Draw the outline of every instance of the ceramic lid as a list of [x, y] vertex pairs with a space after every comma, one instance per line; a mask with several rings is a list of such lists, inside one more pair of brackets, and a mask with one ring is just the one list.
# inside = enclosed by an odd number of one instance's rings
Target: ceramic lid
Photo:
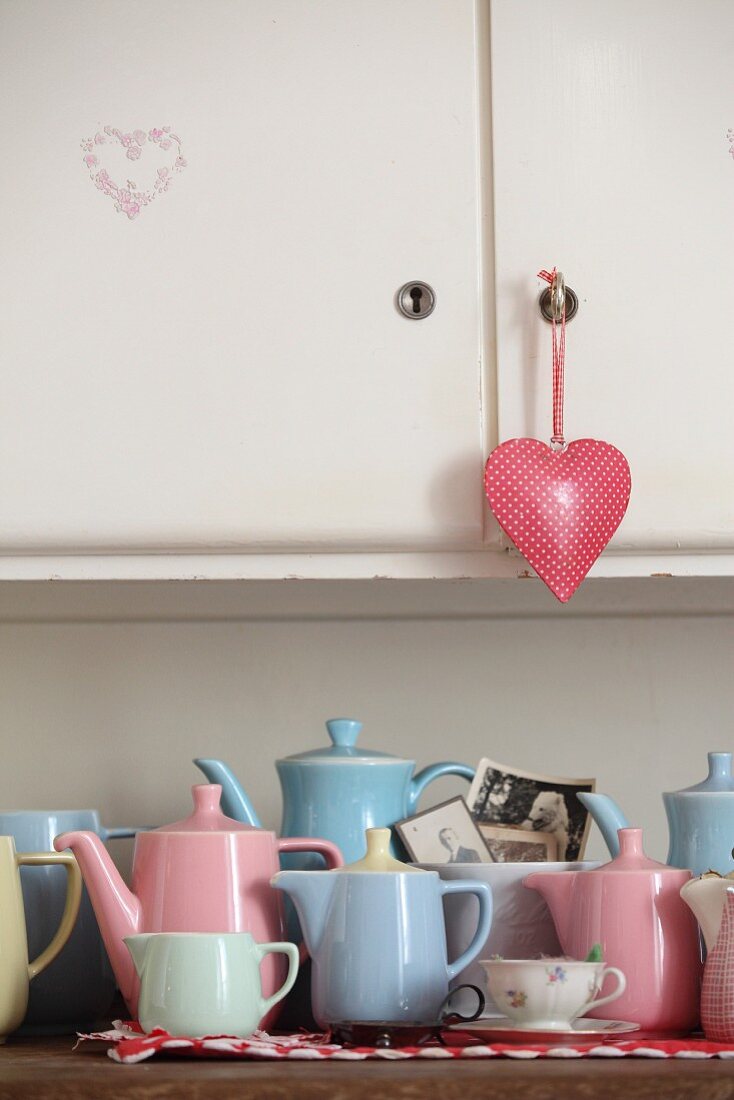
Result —
[[334, 872], [340, 874], [358, 872], [400, 873], [412, 873], [425, 874], [430, 873], [418, 867], [406, 864], [394, 858], [390, 852], [391, 832], [390, 828], [370, 828], [365, 831], [367, 853], [362, 859], [338, 869]]
[[618, 830], [619, 846], [619, 853], [614, 859], [594, 869], [583, 872], [584, 876], [617, 871], [626, 872], [635, 871], [663, 873], [681, 875], [681, 869], [672, 867], [649, 858], [644, 851], [642, 841], [642, 829], [629, 827]]
[[332, 745], [288, 756], [278, 763], [296, 762], [301, 763], [362, 763], [405, 764], [414, 763], [387, 753], [357, 747], [356, 742], [362, 727], [362, 722], [347, 718], [335, 718], [327, 721], [326, 726]]
[[149, 836], [159, 833], [182, 832], [246, 832], [259, 831], [254, 826], [242, 823], [224, 815], [220, 808], [222, 789], [220, 784], [201, 784], [192, 787], [194, 810], [189, 816], [181, 820], [140, 835]]
[[732, 752], [708, 752], [708, 777], [699, 783], [673, 793], [679, 794], [721, 792], [734, 792], [734, 777], [732, 773]]

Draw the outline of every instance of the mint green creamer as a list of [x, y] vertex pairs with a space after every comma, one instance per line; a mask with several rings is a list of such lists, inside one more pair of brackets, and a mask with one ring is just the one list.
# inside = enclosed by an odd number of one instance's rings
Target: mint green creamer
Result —
[[[270, 1009], [287, 995], [294, 983], [298, 972], [298, 949], [293, 943], [279, 942], [258, 944], [249, 933], [149, 933], [127, 937], [125, 941], [141, 982], [138, 1010], [138, 1020], [146, 1033], [159, 1026], [174, 1036], [197, 1037], [220, 1035], [246, 1038], [254, 1032]], [[289, 964], [288, 975], [282, 987], [269, 998], [263, 998], [259, 967], [265, 955], [272, 952], [286, 953]]]

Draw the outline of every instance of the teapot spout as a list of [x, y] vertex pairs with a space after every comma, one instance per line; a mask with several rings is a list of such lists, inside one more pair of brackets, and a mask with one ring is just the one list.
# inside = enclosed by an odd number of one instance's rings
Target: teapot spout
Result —
[[132, 959], [138, 977], [142, 979], [145, 959], [148, 943], [153, 933], [143, 933], [125, 938], [125, 942]]
[[562, 872], [539, 872], [529, 875], [524, 881], [524, 886], [538, 891], [546, 901], [555, 925], [559, 941], [564, 952], [568, 952], [569, 936], [571, 891], [578, 872], [573, 871]]
[[223, 813], [230, 818], [260, 828], [260, 822], [252, 804], [242, 786], [229, 767], [222, 760], [207, 758], [196, 758], [193, 762], [205, 775], [209, 783], [218, 784], [222, 787], [221, 808]]
[[602, 834], [612, 857], [616, 858], [619, 854], [619, 845], [618, 830], [629, 827], [629, 822], [621, 809], [613, 799], [607, 795], [595, 793], [579, 793], [577, 796], [579, 800], [589, 812]]
[[293, 901], [303, 932], [304, 941], [309, 954], [313, 959], [318, 953], [326, 925], [331, 901], [339, 873], [323, 871], [280, 871], [271, 880], [272, 886], [285, 892]]
[[128, 889], [100, 838], [94, 833], [87, 831], [63, 833], [54, 839], [54, 848], [60, 852], [70, 848], [80, 867], [110, 960], [121, 992], [128, 1005], [134, 1005], [136, 984], [134, 966], [123, 939], [138, 932], [141, 920], [141, 907], [138, 898]]

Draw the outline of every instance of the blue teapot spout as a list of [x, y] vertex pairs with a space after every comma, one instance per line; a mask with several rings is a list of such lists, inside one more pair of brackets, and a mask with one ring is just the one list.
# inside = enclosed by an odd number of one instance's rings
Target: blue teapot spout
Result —
[[260, 821], [245, 791], [229, 767], [222, 760], [205, 758], [196, 758], [193, 762], [203, 773], [207, 778], [208, 782], [218, 784], [222, 786], [221, 807], [224, 814], [236, 820], [260, 828]]
[[333, 872], [288, 870], [279, 872], [271, 879], [271, 885], [287, 894], [294, 904], [303, 932], [303, 936], [309, 955], [313, 958], [317, 956], [326, 926], [330, 905], [339, 875]]
[[604, 794], [592, 793], [579, 793], [577, 797], [591, 815], [602, 834], [610, 853], [613, 858], [619, 854], [619, 841], [617, 833], [618, 829], [630, 827], [628, 821], [622, 810], [612, 798]]

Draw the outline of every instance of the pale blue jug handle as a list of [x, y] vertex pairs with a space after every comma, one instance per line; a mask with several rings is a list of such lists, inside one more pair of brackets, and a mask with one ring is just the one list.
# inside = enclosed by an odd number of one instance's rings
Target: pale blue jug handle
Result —
[[456, 775], [466, 779], [471, 783], [475, 775], [475, 770], [469, 766], [458, 762], [446, 761], [429, 765], [414, 776], [410, 782], [408, 796], [408, 816], [412, 813], [415, 808], [420, 797], [427, 785], [439, 777], [447, 775]]
[[222, 760], [210, 758], [196, 758], [193, 762], [204, 774], [210, 783], [222, 785], [221, 806], [222, 812], [232, 819], [260, 828], [260, 821], [244, 789], [231, 770]]
[[111, 828], [107, 828], [101, 825], [100, 834], [100, 838], [105, 842], [111, 839], [122, 839], [133, 838], [140, 832], [145, 832], [153, 830], [154, 826], [121, 827]]
[[491, 888], [486, 884], [478, 881], [462, 880], [440, 881], [440, 888], [442, 896], [453, 893], [472, 893], [477, 897], [479, 904], [479, 917], [476, 931], [471, 942], [464, 952], [455, 960], [447, 964], [447, 974], [450, 981], [475, 959], [486, 943], [491, 926], [493, 905]]

